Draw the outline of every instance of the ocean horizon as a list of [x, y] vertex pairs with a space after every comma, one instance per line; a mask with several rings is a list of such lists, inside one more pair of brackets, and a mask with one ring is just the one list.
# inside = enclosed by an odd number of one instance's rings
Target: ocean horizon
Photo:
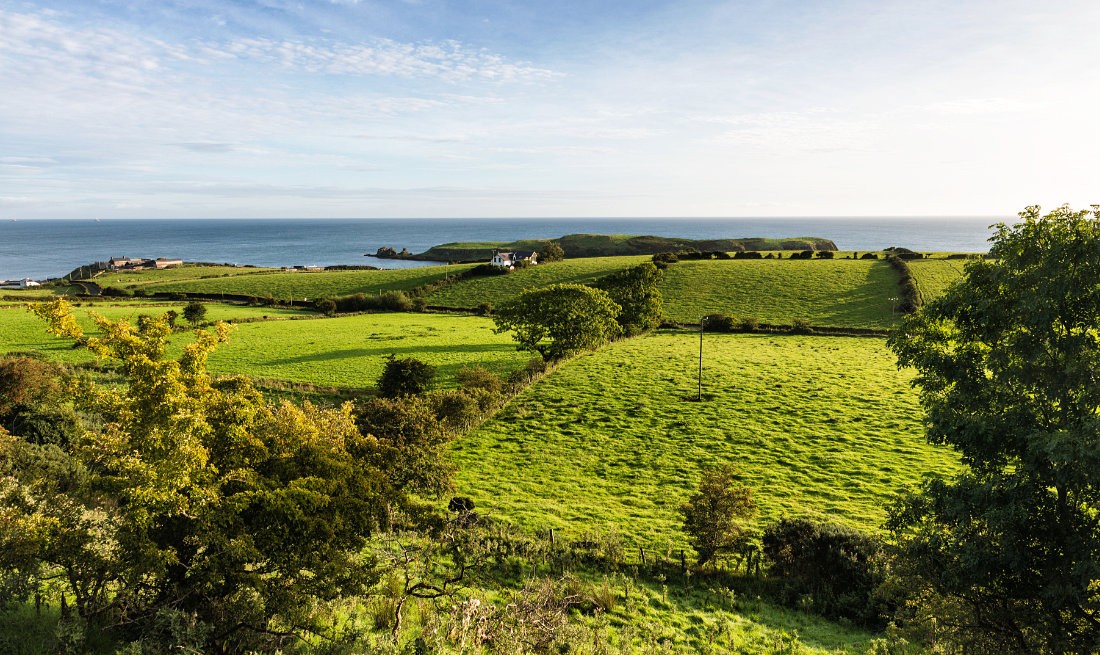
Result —
[[1014, 217], [963, 217], [800, 217], [778, 218], [582, 218], [537, 219], [523, 218], [441, 219], [297, 219], [291, 218], [207, 219], [10, 219], [0, 223], [0, 279], [44, 279], [61, 277], [82, 265], [115, 257], [179, 258], [189, 262], [206, 262], [273, 267], [303, 265], [371, 265], [387, 268], [433, 265], [429, 263], [377, 259], [371, 255], [381, 246], [421, 253], [434, 245], [463, 241], [510, 241], [523, 238], [553, 238], [575, 233], [651, 235], [698, 239], [767, 237], [773, 238], [814, 236], [833, 240], [840, 250], [878, 250], [896, 245], [920, 251], [985, 252], [993, 223], [1014, 221]]

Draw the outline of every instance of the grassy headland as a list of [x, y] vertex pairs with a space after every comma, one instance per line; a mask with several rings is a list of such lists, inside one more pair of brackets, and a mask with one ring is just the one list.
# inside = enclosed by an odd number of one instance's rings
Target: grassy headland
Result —
[[817, 237], [799, 237], [783, 239], [751, 238], [695, 240], [691, 239], [655, 236], [587, 234], [571, 234], [555, 239], [530, 239], [507, 242], [455, 242], [434, 246], [425, 252], [411, 255], [409, 259], [432, 261], [479, 261], [491, 259], [494, 250], [539, 250], [552, 241], [560, 245], [568, 258], [634, 255], [651, 255], [656, 253], [689, 250], [731, 252], [753, 250], [836, 250], [835, 244], [830, 240]]

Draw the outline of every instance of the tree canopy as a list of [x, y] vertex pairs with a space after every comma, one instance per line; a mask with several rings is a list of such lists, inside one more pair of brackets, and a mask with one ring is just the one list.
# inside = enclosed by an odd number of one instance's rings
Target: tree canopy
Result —
[[963, 279], [902, 323], [890, 342], [902, 366], [914, 367], [926, 416], [928, 439], [958, 450], [966, 469], [952, 480], [934, 479], [894, 509], [890, 524], [900, 541], [908, 568], [938, 602], [940, 632], [972, 652], [1051, 653], [1094, 653], [1100, 643], [1100, 376], [1100, 209], [1076, 211], [1064, 206], [1042, 216], [1039, 206], [1026, 208], [1018, 225], [997, 225], [988, 260], [968, 263]]
[[623, 331], [616, 320], [621, 308], [604, 291], [577, 284], [556, 284], [545, 287], [527, 290], [498, 307], [493, 316], [497, 333], [512, 331], [520, 349], [539, 352], [545, 359], [556, 359], [579, 351], [595, 349], [610, 339], [620, 335]]
[[662, 274], [653, 262], [645, 262], [636, 266], [599, 278], [592, 286], [606, 292], [614, 302], [622, 307], [617, 319], [625, 335], [632, 336], [659, 326], [661, 321], [662, 307], [659, 286]]
[[107, 387], [85, 379], [68, 381], [68, 394], [90, 420], [75, 443], [41, 444], [0, 431], [0, 589], [19, 598], [52, 579], [64, 581], [64, 595], [75, 604], [80, 620], [123, 641], [163, 643], [194, 652], [276, 650], [305, 634], [324, 631], [323, 603], [365, 592], [377, 577], [373, 560], [362, 553], [369, 535], [385, 523], [388, 506], [400, 496], [383, 471], [369, 463], [380, 460], [378, 440], [358, 432], [349, 405], [334, 409], [268, 402], [243, 378], [213, 380], [204, 367], [210, 351], [228, 339], [229, 327], [220, 323], [211, 331], [199, 331], [177, 360], [164, 355], [171, 329], [164, 317], [140, 321], [138, 326], [95, 318], [101, 336], [85, 338], [63, 299], [35, 307], [54, 332], [78, 340], [102, 357], [115, 361], [126, 383]]

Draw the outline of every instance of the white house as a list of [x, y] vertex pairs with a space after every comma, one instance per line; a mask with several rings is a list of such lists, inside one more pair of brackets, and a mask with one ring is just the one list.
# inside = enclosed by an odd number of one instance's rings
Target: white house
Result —
[[498, 250], [490, 261], [490, 265], [513, 269], [518, 261], [525, 261], [532, 265], [537, 264], [537, 253], [532, 251], [515, 251], [499, 252]]
[[38, 282], [28, 278], [23, 278], [23, 279], [12, 281], [5, 281], [0, 287], [4, 289], [24, 289], [41, 286], [42, 285]]

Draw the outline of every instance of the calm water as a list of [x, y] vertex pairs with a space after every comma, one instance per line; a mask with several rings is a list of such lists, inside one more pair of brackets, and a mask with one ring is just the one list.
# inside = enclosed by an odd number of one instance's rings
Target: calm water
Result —
[[424, 265], [420, 262], [400, 262], [363, 256], [384, 245], [419, 253], [436, 244], [459, 241], [507, 241], [523, 238], [550, 238], [572, 233], [621, 233], [698, 238], [782, 237], [815, 236], [831, 239], [843, 250], [874, 250], [896, 245], [924, 251], [986, 251], [990, 225], [1002, 219], [991, 217], [914, 218], [556, 219], [289, 219], [22, 220], [0, 222], [0, 279], [59, 277], [81, 265], [114, 257], [180, 258], [184, 260], [265, 266], [363, 264], [393, 267]]

